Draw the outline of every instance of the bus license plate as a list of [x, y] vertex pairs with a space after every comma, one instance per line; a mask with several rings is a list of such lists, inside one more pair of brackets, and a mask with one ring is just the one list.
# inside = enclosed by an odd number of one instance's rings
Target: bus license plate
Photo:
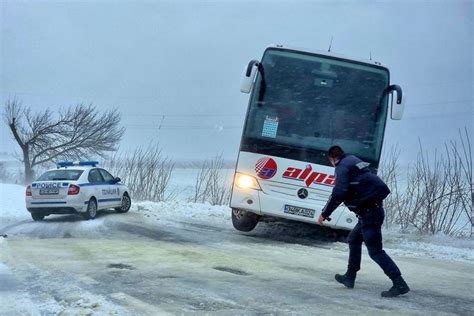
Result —
[[52, 195], [59, 194], [59, 188], [42, 188], [41, 190], [40, 188], [39, 194], [42, 195]]
[[294, 215], [306, 217], [310, 218], [314, 218], [315, 212], [315, 210], [294, 206], [289, 205], [285, 205], [284, 207], [284, 211], [285, 213]]

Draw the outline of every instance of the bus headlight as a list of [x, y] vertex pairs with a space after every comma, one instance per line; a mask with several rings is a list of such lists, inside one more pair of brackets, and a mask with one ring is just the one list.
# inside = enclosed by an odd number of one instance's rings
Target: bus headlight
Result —
[[236, 173], [235, 179], [235, 183], [239, 188], [246, 189], [250, 189], [261, 190], [260, 186], [258, 183], [257, 179], [251, 176], [239, 173]]

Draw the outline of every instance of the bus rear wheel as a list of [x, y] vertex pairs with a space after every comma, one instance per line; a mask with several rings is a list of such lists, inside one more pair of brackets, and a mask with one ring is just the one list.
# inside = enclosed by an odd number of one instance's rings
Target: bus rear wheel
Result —
[[254, 229], [259, 221], [261, 216], [251, 212], [239, 209], [232, 209], [232, 221], [234, 228], [240, 231], [247, 232], [248, 232]]

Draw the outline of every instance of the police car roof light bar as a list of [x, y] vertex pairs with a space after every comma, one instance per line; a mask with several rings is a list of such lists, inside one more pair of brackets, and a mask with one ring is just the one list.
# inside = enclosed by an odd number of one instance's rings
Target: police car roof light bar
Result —
[[80, 161], [79, 164], [79, 166], [90, 166], [94, 167], [100, 163], [97, 161]]
[[72, 166], [74, 165], [73, 162], [67, 161], [61, 161], [63, 162], [58, 162], [57, 165], [58, 168]]
[[63, 162], [58, 162], [57, 165], [58, 168], [74, 166], [90, 166], [94, 167], [98, 165], [100, 163], [97, 161], [79, 161], [75, 162], [67, 161], [61, 161]]

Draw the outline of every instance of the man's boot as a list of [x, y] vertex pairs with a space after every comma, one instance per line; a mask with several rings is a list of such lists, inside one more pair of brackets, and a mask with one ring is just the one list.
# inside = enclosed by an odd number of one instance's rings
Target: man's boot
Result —
[[397, 276], [392, 279], [393, 285], [388, 291], [383, 291], [381, 294], [382, 297], [394, 297], [408, 293], [410, 289], [405, 281], [402, 277], [403, 276]]
[[354, 285], [356, 277], [356, 273], [351, 272], [347, 271], [344, 275], [336, 274], [335, 277], [336, 281], [342, 284], [348, 288], [354, 288]]

